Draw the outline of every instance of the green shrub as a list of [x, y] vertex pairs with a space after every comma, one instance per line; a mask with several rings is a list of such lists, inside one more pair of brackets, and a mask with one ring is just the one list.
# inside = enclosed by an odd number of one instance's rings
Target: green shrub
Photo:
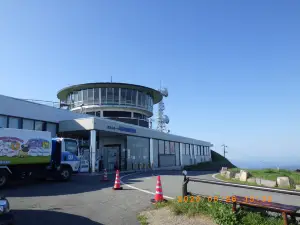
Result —
[[217, 224], [228, 225], [239, 225], [239, 211], [238, 213], [234, 213], [232, 210], [230, 205], [228, 205], [221, 203], [211, 203], [212, 205], [211, 215], [213, 219]]
[[195, 201], [191, 203], [189, 198], [189, 201], [180, 203], [176, 200], [170, 202], [169, 206], [170, 206], [171, 211], [177, 215], [182, 214], [189, 216], [193, 216], [201, 214], [202, 215], [209, 215], [217, 224], [228, 225], [282, 225], [283, 223], [282, 217], [280, 215], [279, 217], [269, 216], [266, 212], [249, 209], [246, 208], [242, 210], [239, 210], [235, 213], [232, 212], [232, 204], [226, 204], [219, 202], [210, 202], [206, 199], [200, 198], [202, 199], [198, 202]]

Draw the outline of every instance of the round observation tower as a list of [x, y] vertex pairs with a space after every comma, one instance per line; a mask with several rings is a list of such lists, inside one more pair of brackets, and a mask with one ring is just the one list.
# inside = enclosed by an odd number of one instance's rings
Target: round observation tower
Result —
[[105, 83], [101, 82], [102, 83], [90, 83], [75, 85], [64, 88], [58, 92], [57, 96], [60, 101], [60, 108], [66, 108], [71, 111], [75, 112], [88, 114], [99, 117], [103, 117], [127, 123], [145, 127], [149, 127], [149, 118], [153, 116], [153, 105], [158, 103], [162, 100], [163, 96], [161, 92], [157, 90], [148, 87], [125, 83], [117, 83], [109, 82]]

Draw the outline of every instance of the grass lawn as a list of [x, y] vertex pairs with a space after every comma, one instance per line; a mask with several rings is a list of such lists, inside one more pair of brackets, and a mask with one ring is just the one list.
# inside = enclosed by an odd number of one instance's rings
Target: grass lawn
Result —
[[[277, 177], [289, 177], [294, 180], [295, 184], [300, 184], [300, 173], [298, 172], [280, 169], [279, 171], [276, 169], [266, 169], [258, 170], [244, 169], [244, 170], [249, 172], [250, 173], [252, 177], [264, 179], [269, 180], [276, 181]], [[236, 171], [238, 172], [242, 169], [236, 168], [232, 168], [231, 171]]]
[[[278, 225], [283, 225], [283, 220], [280, 214], [271, 216], [264, 211], [260, 211], [247, 208], [246, 207], [242, 210], [238, 210], [237, 213], [232, 213], [232, 204], [226, 204], [218, 202], [210, 202], [203, 198], [198, 201], [190, 202], [191, 201], [183, 202], [178, 202], [177, 199], [170, 201], [166, 204], [162, 204], [155, 207], [156, 209], [160, 209], [162, 207], [168, 207], [174, 215], [184, 215], [190, 218], [194, 216], [203, 216], [211, 218], [216, 224], [229, 225]], [[140, 222], [144, 225], [148, 224], [146, 216], [139, 216], [138, 218]], [[289, 224], [294, 225], [290, 222]]]
[[22, 158], [18, 157], [14, 157], [0, 156], [0, 161], [10, 161], [9, 165], [18, 164], [23, 164], [40, 163], [46, 163], [50, 162], [50, 156], [29, 156]]
[[[226, 178], [221, 176], [220, 174], [217, 174], [215, 177], [226, 182], [241, 184], [249, 185], [254, 186], [262, 187], [262, 186], [255, 183], [249, 182], [244, 182], [239, 180], [229, 179]], [[280, 189], [295, 190], [294, 188], [284, 187], [272, 187], [275, 189]]]
[[224, 177], [223, 177], [219, 174], [218, 173], [215, 177], [221, 180], [228, 182], [242, 184], [256, 186], [261, 186], [255, 183], [248, 182], [244, 182], [239, 180], [228, 179]]

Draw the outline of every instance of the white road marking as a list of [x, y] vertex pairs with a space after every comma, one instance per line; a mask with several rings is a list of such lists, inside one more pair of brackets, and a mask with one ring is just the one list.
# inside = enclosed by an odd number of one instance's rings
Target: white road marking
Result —
[[214, 174], [213, 173], [212, 177], [217, 180], [220, 181], [224, 181], [218, 178], [216, 178], [216, 175], [220, 174], [218, 173]]
[[[139, 191], [149, 194], [154, 195], [156, 194], [153, 192], [148, 191], [143, 189], [138, 188], [131, 185], [129, 185], [123, 182], [122, 180], [123, 178], [134, 174], [129, 174], [122, 176], [120, 179], [121, 183], [126, 186]], [[164, 195], [164, 198], [170, 199], [174, 200], [172, 199], [176, 199], [175, 198]]]

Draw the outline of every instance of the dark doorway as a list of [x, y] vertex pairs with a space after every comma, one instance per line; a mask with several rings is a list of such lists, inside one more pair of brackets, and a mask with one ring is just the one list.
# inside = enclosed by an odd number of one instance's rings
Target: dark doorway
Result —
[[104, 151], [106, 151], [107, 152], [103, 155], [106, 155], [105, 159], [108, 171], [119, 170], [121, 169], [121, 145], [119, 144], [115, 144], [113, 145], [104, 145]]

